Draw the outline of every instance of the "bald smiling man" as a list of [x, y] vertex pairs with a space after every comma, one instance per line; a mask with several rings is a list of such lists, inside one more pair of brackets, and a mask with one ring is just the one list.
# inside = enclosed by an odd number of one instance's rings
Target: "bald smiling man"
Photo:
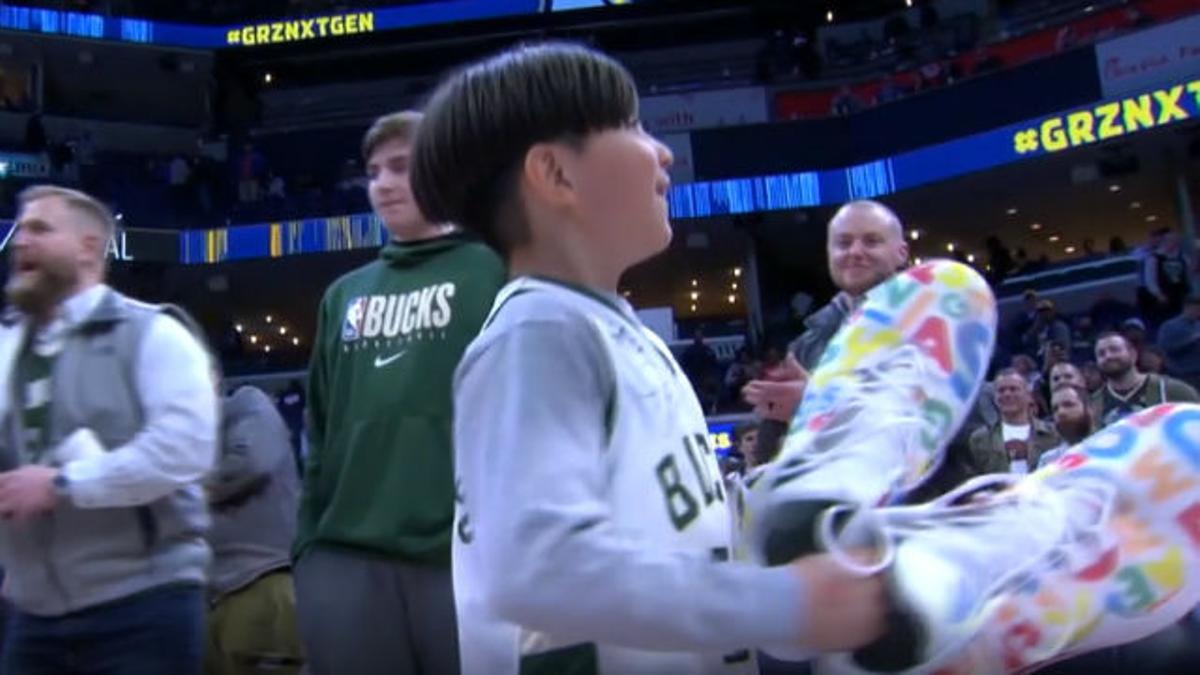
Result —
[[899, 217], [885, 205], [868, 199], [846, 203], [835, 214], [828, 224], [827, 250], [830, 276], [839, 292], [830, 303], [805, 319], [805, 332], [789, 346], [787, 359], [764, 380], [752, 380], [743, 390], [744, 395], [762, 421], [758, 438], [756, 465], [772, 460], [779, 451], [781, 439], [802, 398], [810, 370], [815, 367], [828, 344], [847, 318], [862, 302], [867, 292], [905, 266], [908, 258], [908, 249]]

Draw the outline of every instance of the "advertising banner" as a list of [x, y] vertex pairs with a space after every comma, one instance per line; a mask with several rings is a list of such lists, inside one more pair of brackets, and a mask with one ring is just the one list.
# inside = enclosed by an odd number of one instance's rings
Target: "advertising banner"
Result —
[[1097, 65], [1104, 95], [1110, 97], [1190, 78], [1200, 74], [1200, 14], [1184, 19], [1098, 44], [1096, 48]]

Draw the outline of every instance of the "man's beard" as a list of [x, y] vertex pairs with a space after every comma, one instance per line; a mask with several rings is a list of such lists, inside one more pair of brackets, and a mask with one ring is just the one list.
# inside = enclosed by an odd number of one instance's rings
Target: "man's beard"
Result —
[[1075, 445], [1083, 441], [1090, 433], [1090, 422], [1086, 415], [1081, 417], [1065, 419], [1056, 421], [1056, 427], [1060, 435], [1068, 445]]
[[1123, 378], [1132, 370], [1133, 366], [1132, 361], [1125, 361], [1113, 362], [1109, 361], [1100, 367], [1102, 373], [1107, 380], [1114, 380]]
[[11, 276], [4, 289], [7, 301], [24, 313], [33, 316], [44, 314], [60, 302], [78, 281], [78, 271], [68, 264], [54, 263], [45, 263], [38, 269], [31, 272], [17, 273]]

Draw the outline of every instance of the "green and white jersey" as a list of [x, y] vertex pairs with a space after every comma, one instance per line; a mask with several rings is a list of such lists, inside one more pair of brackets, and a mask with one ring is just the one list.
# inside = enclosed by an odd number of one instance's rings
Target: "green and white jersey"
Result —
[[481, 334], [469, 347], [455, 376], [455, 453], [458, 496], [452, 558], [463, 672], [468, 674], [551, 673], [755, 673], [752, 647], [786, 644], [800, 634], [802, 587], [792, 570], [760, 568], [729, 561], [733, 539], [728, 503], [701, 409], [688, 382], [663, 343], [639, 322], [631, 307], [620, 298], [543, 280], [519, 277], [501, 291]]

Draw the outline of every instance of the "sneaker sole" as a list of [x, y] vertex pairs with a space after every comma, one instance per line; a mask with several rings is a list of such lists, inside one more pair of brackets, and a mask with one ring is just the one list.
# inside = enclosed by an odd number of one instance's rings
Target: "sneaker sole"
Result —
[[919, 640], [915, 650], [906, 650], [900, 640], [947, 628], [925, 625], [894, 578], [889, 579], [889, 595], [895, 600], [903, 620], [892, 626], [899, 633], [885, 638], [894, 648], [864, 657], [862, 650], [849, 659], [834, 657], [825, 659], [828, 672], [847, 673], [909, 672], [942, 675], [975, 675], [1028, 672], [1049, 664], [1103, 648], [1133, 642], [1170, 627], [1200, 604], [1200, 404], [1167, 404], [1148, 409], [1092, 436], [1052, 464], [1022, 479], [1021, 483], [1043, 483], [1046, 490], [1075, 480], [1104, 481], [1118, 488], [1113, 515], [1101, 527], [1104, 544], [1094, 556], [1072, 567], [1058, 566], [993, 598], [962, 621], [957, 628], [968, 634], [963, 648], [951, 653], [931, 655], [928, 637]]
[[[781, 564], [821, 550], [813, 532], [815, 520], [827, 506], [837, 503], [871, 506], [898, 499], [922, 484], [941, 463], [946, 448], [965, 419], [982, 385], [996, 337], [996, 302], [985, 280], [972, 268], [953, 261], [937, 260], [907, 269], [871, 290], [862, 306], [834, 336], [811, 375], [802, 404], [790, 426], [780, 456], [759, 483], [756, 511], [763, 517], [757, 525], [760, 558], [768, 564]], [[846, 383], [856, 376], [856, 368], [885, 351], [909, 345], [917, 346], [940, 366], [941, 382], [932, 382], [914, 397], [914, 405], [920, 405], [929, 424], [922, 438], [927, 454], [925, 461], [904, 467], [898, 483], [856, 492], [849, 480], [835, 489], [805, 493], [803, 476], [820, 470], [808, 465], [814, 454], [830, 451], [855, 434], [855, 421], [872, 411], [839, 409]], [[886, 473], [890, 467], [880, 465], [879, 472]]]

